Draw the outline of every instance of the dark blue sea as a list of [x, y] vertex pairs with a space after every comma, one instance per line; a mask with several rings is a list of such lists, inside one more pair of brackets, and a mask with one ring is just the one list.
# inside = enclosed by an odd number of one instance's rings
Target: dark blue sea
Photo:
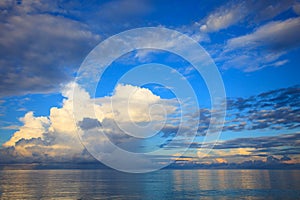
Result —
[[123, 173], [111, 170], [4, 170], [0, 170], [0, 199], [10, 199], [14, 200], [19, 199], [124, 199], [128, 200], [137, 199], [153, 199], [157, 200], [170, 199], [214, 199], [218, 200], [229, 199], [300, 199], [300, 170], [161, 170], [156, 172], [144, 174], [133, 174]]

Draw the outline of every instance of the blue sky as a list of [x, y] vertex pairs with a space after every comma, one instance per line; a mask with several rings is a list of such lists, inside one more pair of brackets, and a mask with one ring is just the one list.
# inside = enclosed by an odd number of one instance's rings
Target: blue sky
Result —
[[[171, 88], [153, 84], [138, 87], [127, 82], [116, 83], [121, 77], [136, 66], [149, 63], [158, 63], [170, 66], [185, 77], [189, 81], [199, 100], [199, 105], [200, 119], [197, 135], [185, 161], [204, 163], [231, 163], [255, 160], [266, 162], [268, 156], [282, 163], [299, 163], [300, 119], [299, 102], [300, 91], [299, 87], [300, 23], [300, 2], [296, 1], [195, 1], [122, 0], [110, 1], [41, 1], [25, 0], [21, 1], [5, 0], [0, 3], [0, 71], [0, 140], [1, 148], [0, 157], [2, 162], [59, 161], [90, 160], [90, 155], [81, 147], [77, 149], [76, 133], [68, 126], [70, 114], [69, 105], [72, 100], [69, 92], [81, 64], [92, 49], [107, 38], [126, 30], [144, 27], [162, 27], [178, 31], [190, 37], [203, 47], [215, 63], [223, 80], [227, 99], [227, 115], [223, 130], [215, 149], [208, 155], [202, 155], [198, 150], [209, 123], [211, 101], [206, 84], [190, 63], [179, 56], [165, 51], [149, 49], [132, 51], [114, 61], [105, 72], [98, 86], [94, 99], [99, 112], [109, 113], [106, 106], [109, 98], [116, 99], [117, 111], [123, 113], [121, 99], [132, 90], [147, 98], [148, 105], [154, 102], [160, 102], [171, 116], [177, 114], [170, 110], [177, 108], [173, 100], [176, 95]], [[146, 141], [150, 149], [162, 147], [174, 138], [175, 124], [165, 126], [157, 137]], [[96, 116], [100, 124], [110, 126], [112, 119], [104, 115]], [[134, 113], [141, 113], [133, 119], [143, 119], [143, 107], [136, 106]], [[90, 120], [82, 120], [81, 127], [89, 127], [96, 121]], [[111, 138], [114, 142], [121, 143], [123, 137], [114, 133]], [[134, 150], [134, 143], [125, 143], [121, 147]], [[79, 88], [85, 102], [91, 101], [84, 91]], [[168, 148], [182, 148], [179, 140]], [[153, 109], [154, 116], [160, 116], [160, 110]], [[138, 103], [139, 95], [132, 101]], [[193, 130], [187, 122], [186, 129]], [[192, 116], [191, 110], [186, 116]], [[289, 159], [279, 160], [284, 156]], [[152, 74], [159, 73], [153, 69]]]

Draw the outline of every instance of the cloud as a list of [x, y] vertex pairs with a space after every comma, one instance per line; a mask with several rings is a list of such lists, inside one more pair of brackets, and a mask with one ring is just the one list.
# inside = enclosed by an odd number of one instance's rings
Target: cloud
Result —
[[[159, 107], [155, 107], [154, 105], [160, 103], [161, 100], [159, 96], [155, 95], [148, 89], [130, 85], [119, 85], [115, 88], [115, 92], [112, 98], [111, 97], [103, 98], [98, 101], [101, 105], [101, 109], [105, 114], [103, 115], [109, 116], [114, 119], [118, 121], [125, 121], [144, 122], [148, 122], [152, 120], [161, 120], [164, 115], [163, 111]], [[149, 107], [151, 107], [151, 117], [150, 119]], [[113, 110], [111, 108], [110, 102], [112, 102]], [[170, 111], [174, 108], [169, 107]]]
[[[279, 89], [266, 92], [247, 98], [227, 98], [227, 105], [226, 120], [223, 128], [223, 132], [230, 131], [238, 132], [250, 130], [290, 130], [300, 128], [300, 100], [299, 98], [300, 90], [298, 85], [292, 87]], [[198, 132], [200, 135], [204, 135], [210, 123], [211, 112], [208, 108], [203, 108], [198, 111], [200, 116], [199, 120]]]
[[[76, 134], [77, 127], [73, 117], [72, 108], [73, 110], [73, 105], [72, 98], [68, 98], [68, 94], [71, 97], [70, 85], [68, 85], [62, 93], [66, 97], [61, 108], [53, 107], [50, 110], [50, 116], [34, 116], [33, 112], [26, 113], [24, 117], [20, 119], [23, 124], [18, 131], [16, 131], [10, 139], [4, 144], [0, 154], [5, 157], [9, 158], [10, 162], [49, 162], [53, 161], [58, 162], [66, 162], [78, 159], [81, 160], [93, 160], [90, 155], [86, 153]], [[81, 94], [83, 99], [87, 99], [84, 90]]]
[[9, 125], [7, 126], [1, 127], [1, 129], [6, 130], [18, 130], [20, 127], [16, 125]]
[[214, 160], [218, 163], [228, 163], [226, 162], [228, 161], [223, 158], [217, 158]]
[[[162, 126], [166, 123], [162, 117], [162, 111], [167, 113], [172, 113], [176, 110], [173, 104], [172, 100], [164, 100], [147, 89], [129, 85], [118, 85], [115, 90], [112, 96], [91, 99], [87, 92], [74, 83], [70, 83], [62, 90], [62, 94], [65, 98], [61, 108], [51, 107], [49, 116], [34, 116], [33, 112], [26, 113], [24, 117], [19, 119], [23, 124], [3, 146], [0, 153], [3, 156], [9, 157], [11, 161], [17, 162], [26, 160], [44, 162], [51, 161], [68, 162], [77, 159], [88, 161], [93, 159], [86, 151], [82, 145], [76, 133], [80, 134], [82, 139], [89, 142], [96, 147], [100, 145], [104, 151], [110, 152], [111, 148], [108, 144], [109, 139], [127, 150], [138, 152], [141, 144], [138, 139], [126, 134], [132, 132], [136, 134], [143, 134], [143, 132], [138, 132], [139, 126], [153, 122], [152, 126], [156, 129]], [[74, 107], [78, 108], [80, 105], [84, 105], [78, 116], [74, 117]], [[100, 137], [98, 127], [108, 136], [108, 138]], [[76, 101], [73, 95], [73, 90], [76, 90]], [[116, 103], [112, 111], [111, 102]], [[154, 107], [152, 106], [160, 103], [160, 107]], [[153, 131], [150, 127], [147, 130]]]
[[285, 155], [279, 160], [282, 161], [290, 161], [292, 159], [286, 155]]
[[290, 18], [285, 20], [279, 21], [272, 21], [264, 25], [259, 27], [251, 33], [241, 36], [236, 37], [228, 40], [223, 50], [216, 59], [216, 60], [222, 67], [225, 70], [233, 68], [239, 69], [246, 72], [251, 72], [259, 70], [263, 68], [272, 66], [274, 67], [278, 67], [286, 64], [289, 60], [281, 58], [290, 51], [299, 47], [300, 42], [300, 38], [296, 31], [300, 29], [300, 17], [296, 18]]
[[251, 150], [264, 148], [279, 147], [296, 147], [299, 145], [300, 139], [300, 133], [296, 133], [294, 134], [284, 134], [277, 136], [262, 137], [250, 138], [239, 138], [222, 142], [214, 146], [214, 149], [223, 149], [242, 148], [254, 148]]
[[[148, 89], [130, 85], [118, 85], [112, 95], [95, 99], [91, 99], [87, 92], [72, 82], [62, 90], [62, 94], [65, 98], [61, 108], [51, 107], [49, 116], [34, 116], [33, 112], [29, 112], [20, 120], [23, 124], [3, 146], [0, 152], [0, 156], [6, 162], [60, 162], [95, 161], [83, 147], [76, 134], [77, 130], [86, 143], [88, 142], [95, 147], [101, 146], [102, 151], [107, 152], [102, 156], [108, 156], [114, 150], [108, 145], [110, 141], [127, 151], [144, 152], [149, 148], [156, 149], [166, 147], [166, 151], [183, 148], [185, 141], [181, 137], [174, 138], [179, 129], [178, 121], [171, 116], [176, 110], [173, 100], [165, 100], [154, 94]], [[293, 129], [299, 124], [299, 87], [291, 87], [270, 91], [244, 99], [232, 99], [228, 100], [229, 117], [223, 131], [232, 131], [257, 130], [273, 128], [284, 130]], [[215, 162], [229, 163], [236, 162], [237, 157], [242, 162], [251, 159], [264, 159], [268, 156], [288, 156], [291, 160], [285, 157], [278, 163], [294, 163], [299, 153], [300, 134], [296, 133], [265, 137], [241, 138], [219, 142], [215, 145], [208, 157], [204, 156], [203, 162]], [[152, 121], [158, 122], [152, 125], [159, 130], [158, 137], [146, 139], [150, 144], [142, 143], [140, 139], [128, 135], [126, 131], [138, 134], [134, 129], [138, 130], [133, 124], [145, 125]], [[199, 138], [203, 137], [210, 122], [210, 110], [203, 107], [200, 111]], [[165, 122], [161, 116], [161, 109], [149, 111], [153, 104], [161, 104], [172, 118]], [[211, 144], [201, 144], [195, 141], [190, 147], [192, 151], [201, 148], [210, 148]], [[180, 127], [183, 134], [189, 134], [193, 129], [188, 121]], [[77, 107], [80, 105], [84, 105], [80, 111], [81, 115], [74, 118], [73, 106]], [[98, 130], [100, 127], [108, 138], [100, 137]], [[79, 95], [76, 103], [73, 94], [73, 86]], [[146, 115], [139, 118], [135, 117], [135, 113], [143, 113]], [[116, 104], [115, 110], [111, 109], [111, 104], [112, 99]], [[134, 106], [130, 106], [125, 99], [134, 102]], [[158, 155], [155, 159], [166, 160]], [[140, 105], [136, 102], [145, 102]], [[194, 117], [199, 117], [197, 113]], [[195, 120], [192, 116], [190, 120]]]
[[[250, 2], [249, 3], [247, 7], [251, 8], [252, 12], [254, 12], [255, 13], [250, 13], [250, 15], [254, 15], [254, 21], [257, 22], [264, 21], [270, 19], [271, 19], [286, 11], [287, 11], [297, 4], [297, 1], [293, 0], [280, 1], [280, 0], [268, 0], [264, 1], [258, 1], [253, 4], [254, 3]], [[252, 3], [253, 7], [251, 5]]]
[[203, 162], [212, 162], [223, 159], [230, 163], [241, 163], [256, 160], [270, 165], [284, 163], [288, 164], [299, 163], [299, 151], [300, 133], [296, 133], [292, 134], [283, 134], [274, 136], [243, 138], [238, 138], [230, 140], [218, 142], [211, 150], [209, 154], [203, 154], [201, 148], [210, 148], [210, 145], [204, 145], [196, 143], [192, 144], [191, 148], [198, 150], [197, 154]]
[[[245, 156], [250, 157], [263, 156], [271, 154], [276, 155], [299, 155], [299, 146], [300, 136], [297, 132], [300, 126], [299, 86], [292, 87], [279, 89], [266, 92], [247, 98], [232, 98], [227, 100], [227, 115], [223, 130], [223, 134], [230, 134], [234, 132], [241, 134], [241, 138], [226, 141], [214, 144], [208, 143], [195, 142], [190, 145], [191, 149], [207, 148], [206, 149], [214, 148], [210, 154], [214, 152], [216, 153], [216, 158], [221, 156]], [[211, 122], [210, 123], [211, 110], [203, 108], [198, 111], [200, 114], [194, 116], [199, 116], [198, 132], [196, 140], [206, 137], [206, 132]], [[164, 148], [167, 144], [169, 150], [175, 149], [179, 149], [183, 147], [184, 141], [179, 139], [170, 145], [170, 141], [179, 128], [178, 126], [168, 126], [163, 129], [163, 137], [167, 138], [164, 144], [159, 145]], [[275, 132], [282, 135], [267, 137], [243, 138], [243, 133], [248, 131], [254, 131], [258, 132], [263, 131], [268, 131]], [[291, 130], [295, 130], [295, 134], [281, 134], [285, 132], [289, 133]], [[188, 133], [190, 129], [189, 126], [184, 127]]]
[[[229, 98], [227, 101], [227, 115], [223, 129], [223, 133], [226, 134], [232, 132], [238, 132], [242, 134], [245, 131], [282, 131], [280, 132], [293, 130], [297, 131], [300, 126], [300, 106], [299, 92], [300, 94], [299, 86], [293, 86], [295, 87], [284, 88], [270, 91], [246, 98]], [[166, 126], [162, 129], [163, 135], [161, 136], [167, 138], [164, 144], [160, 144], [160, 147], [164, 147], [169, 144], [168, 149], [174, 149], [183, 148], [184, 140], [173, 141], [171, 146], [169, 145], [172, 138], [176, 133], [179, 128], [183, 129], [187, 133], [192, 128], [187, 124], [180, 127], [175, 125], [170, 126]], [[194, 118], [199, 117], [199, 121], [197, 135], [199, 138], [203, 138], [206, 134], [210, 123], [215, 123], [210, 121], [212, 111], [206, 108], [197, 110]], [[270, 140], [273, 138], [267, 139], [263, 138], [252, 143], [247, 143], [243, 147], [243, 140], [248, 141], [248, 138], [242, 138], [232, 142], [234, 143], [228, 148], [258, 148], [263, 146], [268, 149], [268, 145], [279, 147], [285, 144], [283, 143], [267, 143], [262, 140]], [[191, 144], [191, 148], [201, 148], [202, 143], [195, 143]], [[287, 153], [294, 153], [295, 147]], [[212, 146], [208, 144], [207, 148]], [[274, 140], [279, 138], [274, 137]], [[215, 148], [219, 147], [217, 144]], [[293, 141], [296, 138], [292, 138]], [[286, 152], [281, 152], [282, 154]]]
[[277, 158], [273, 156], [268, 156], [266, 160], [267, 163], [270, 164], [276, 164], [280, 162], [281, 161]]
[[246, 8], [244, 3], [237, 4], [233, 4], [231, 3], [221, 7], [209, 15], [207, 17], [204, 21], [203, 23], [199, 22], [200, 28], [201, 32], [214, 32], [227, 28], [243, 19], [247, 14], [247, 12], [245, 12]]
[[[200, 148], [206, 148], [205, 145], [196, 144], [198, 143], [193, 144], [191, 148], [200, 149], [198, 152], [199, 156], [205, 161], [213, 160], [219, 158], [225, 159], [230, 163], [238, 163], [247, 162], [253, 160], [262, 161], [268, 164], [278, 164], [283, 163], [290, 164], [299, 163], [299, 151], [300, 133], [295, 133], [293, 134], [284, 134], [273, 136], [258, 137], [244, 138], [238, 138], [230, 140], [218, 142], [210, 152], [209, 154], [202, 155], [201, 152], [202, 152]], [[209, 144], [207, 147], [210, 147]]]
[[[87, 153], [84, 153], [84, 148], [78, 139], [76, 132], [77, 128], [74, 120], [72, 111], [73, 105], [72, 98], [64, 100], [61, 108], [53, 107], [50, 110], [50, 116], [34, 116], [33, 112], [26, 113], [24, 117], [19, 120], [24, 124], [14, 133], [10, 140], [3, 144], [3, 148], [0, 154], [7, 156], [11, 162], [53, 162], [51, 161], [60, 162], [66, 162], [78, 159], [81, 160], [93, 160], [91, 156]], [[64, 95], [70, 95], [70, 92], [64, 91]], [[81, 94], [82, 98], [86, 97], [83, 91]]]
[[295, 1], [291, 0], [284, 1], [274, 1], [270, 0], [250, 2], [251, 1], [244, 1], [231, 1], [223, 5], [212, 12], [204, 19], [196, 23], [200, 27], [200, 31], [205, 32], [216, 32], [230, 27], [245, 21], [249, 24], [253, 23], [258, 23], [262, 21], [270, 19], [287, 10], [295, 5]]
[[251, 49], [262, 46], [266, 46], [271, 48], [273, 50], [283, 50], [291, 48], [296, 47], [300, 44], [300, 37], [298, 33], [297, 35], [297, 31], [300, 27], [300, 17], [295, 18], [291, 18], [283, 21], [273, 21], [266, 24], [260, 27], [252, 33], [242, 36], [241, 36], [228, 40], [225, 51], [237, 50], [235, 49], [244, 48]]
[[102, 125], [101, 124], [97, 119], [88, 118], [84, 118], [83, 120], [78, 122], [79, 127], [83, 130], [86, 130], [96, 128]]
[[24, 126], [20, 127], [20, 130], [14, 133], [13, 137], [7, 142], [2, 145], [5, 147], [12, 146], [21, 139], [28, 139], [41, 137], [42, 135], [45, 131], [48, 125], [49, 127], [50, 123], [47, 117], [35, 117], [33, 116], [33, 112], [28, 112], [24, 117], [19, 120], [22, 122], [23, 122]]
[[299, 101], [300, 103], [299, 95], [300, 91], [298, 86], [294, 86], [294, 87], [279, 89], [259, 94], [259, 95], [250, 97], [245, 99], [241, 98], [235, 99], [228, 99], [227, 104], [228, 105], [227, 120], [225, 126], [223, 130], [229, 130], [238, 131], [245, 130], [272, 129], [278, 130], [283, 129], [295, 129], [300, 126], [300, 114]]
[[[290, 13], [291, 9], [297, 9], [298, 2], [293, 0], [283, 1], [273, 1], [269, 0], [263, 1], [242, 1], [231, 1], [211, 12], [206, 17], [195, 24], [199, 28], [202, 33], [206, 33], [217, 32], [232, 27], [236, 29], [233, 31], [239, 35], [231, 35], [230, 32], [223, 32], [217, 33], [231, 39], [228, 39], [225, 44], [213, 45], [211, 52], [217, 65], [226, 70], [234, 68], [246, 72], [253, 72], [268, 67], [277, 67], [285, 65], [289, 60], [284, 57], [288, 52], [299, 47], [300, 42], [300, 38], [297, 33], [299, 26], [299, 17], [292, 15], [289, 19], [275, 21], [274, 18], [283, 14]], [[235, 30], [241, 30], [240, 32]]]
[[[59, 9], [55, 3], [48, 2], [30, 1], [22, 1], [22, 5], [8, 4], [0, 14], [2, 19], [0, 21], [0, 73], [0, 96], [25, 94], [28, 93], [44, 93], [58, 89], [59, 84], [70, 80], [72, 74], [79, 65], [84, 57], [93, 46], [100, 40], [100, 36], [92, 31], [83, 23], [68, 17], [64, 17], [62, 13], [64, 9]], [[58, 14], [52, 14], [55, 10]]]

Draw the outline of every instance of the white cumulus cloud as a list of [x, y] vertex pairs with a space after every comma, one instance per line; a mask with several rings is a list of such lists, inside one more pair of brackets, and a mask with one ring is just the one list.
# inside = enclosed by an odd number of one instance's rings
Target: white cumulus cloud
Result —
[[[173, 100], [165, 100], [154, 94], [148, 89], [130, 85], [118, 85], [112, 95], [95, 99], [91, 99], [87, 92], [74, 83], [70, 83], [63, 89], [62, 94], [65, 98], [61, 108], [55, 107], [50, 108], [50, 116], [34, 116], [34, 112], [29, 112], [20, 120], [23, 124], [3, 146], [5, 148], [1, 151], [9, 150], [12, 157], [17, 160], [27, 158], [30, 160], [53, 160], [55, 161], [81, 159], [89, 159], [91, 158], [85, 151], [77, 135], [77, 131], [81, 132], [84, 139], [92, 144], [105, 146], [108, 142], [108, 138], [100, 138], [96, 128], [101, 126], [106, 134], [109, 134], [109, 138], [115, 141], [125, 141], [128, 145], [132, 144], [129, 136], [124, 131], [134, 132], [137, 126], [132, 125], [155, 121], [154, 126], [160, 127], [165, 124], [164, 117], [165, 113], [174, 113], [176, 109], [173, 104]], [[80, 116], [74, 117], [74, 107], [78, 108], [79, 105]], [[74, 89], [79, 97], [74, 98]], [[112, 110], [111, 102], [115, 102]], [[161, 104], [158, 107], [152, 106], [156, 104]], [[81, 109], [80, 105], [85, 105]]]

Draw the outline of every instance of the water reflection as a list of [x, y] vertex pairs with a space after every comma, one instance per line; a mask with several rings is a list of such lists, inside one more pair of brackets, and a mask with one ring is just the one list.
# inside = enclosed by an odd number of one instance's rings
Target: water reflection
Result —
[[221, 170], [187, 170], [185, 171], [174, 171], [175, 180], [174, 184], [177, 192], [179, 194], [183, 191], [188, 192], [192, 192], [196, 189], [190, 186], [198, 184], [197, 195], [203, 199], [229, 199], [233, 198], [246, 199], [255, 199], [260, 198], [267, 199], [271, 198], [280, 199], [299, 199], [300, 197], [299, 187], [300, 183], [300, 171], [294, 170]]
[[144, 174], [130, 174], [118, 172], [111, 170], [0, 170], [0, 199], [230, 199], [234, 198], [243, 199], [271, 198], [296, 199], [300, 199], [300, 194], [298, 186], [300, 183], [299, 171], [269, 170], [163, 170], [152, 173]]

